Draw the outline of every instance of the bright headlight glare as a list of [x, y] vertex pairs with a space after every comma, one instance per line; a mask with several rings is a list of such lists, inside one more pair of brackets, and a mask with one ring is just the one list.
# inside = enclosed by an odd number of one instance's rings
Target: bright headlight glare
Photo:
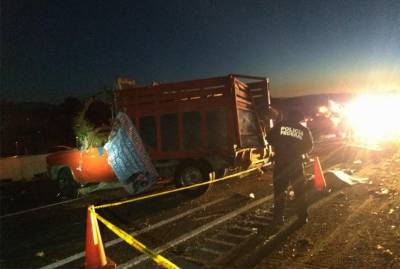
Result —
[[387, 141], [400, 139], [400, 95], [390, 94], [384, 95], [365, 95], [357, 97], [344, 108], [344, 119], [352, 132], [353, 138], [369, 144], [378, 144]]

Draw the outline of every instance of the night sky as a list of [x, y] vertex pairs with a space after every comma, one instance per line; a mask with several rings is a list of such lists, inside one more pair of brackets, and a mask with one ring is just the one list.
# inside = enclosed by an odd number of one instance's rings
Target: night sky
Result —
[[169, 82], [238, 73], [270, 77], [272, 96], [295, 96], [331, 92], [376, 91], [400, 91], [400, 1], [363, 0], [359, 1], [240, 1], [218, 0], [188, 1], [116, 1], [40, 1], [1, 0], [1, 97], [16, 101], [33, 101], [60, 102], [67, 96], [87, 97], [106, 87], [111, 87], [117, 75], [132, 78], [143, 86], [154, 81]]

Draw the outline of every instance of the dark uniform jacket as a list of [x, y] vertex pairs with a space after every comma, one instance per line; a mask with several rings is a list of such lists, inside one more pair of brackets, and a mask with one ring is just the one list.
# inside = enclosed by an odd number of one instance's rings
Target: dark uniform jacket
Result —
[[278, 162], [288, 163], [302, 160], [302, 155], [310, 152], [313, 146], [313, 140], [309, 129], [297, 122], [289, 121], [283, 121], [276, 124], [270, 131], [267, 136], [267, 140], [269, 144], [273, 147], [275, 155], [275, 161]]

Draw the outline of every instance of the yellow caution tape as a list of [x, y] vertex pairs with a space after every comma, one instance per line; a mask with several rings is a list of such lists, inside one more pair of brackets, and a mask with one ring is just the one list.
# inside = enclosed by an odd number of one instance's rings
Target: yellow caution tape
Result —
[[123, 204], [130, 203], [143, 200], [160, 196], [185, 190], [186, 190], [214, 183], [229, 179], [230, 179], [258, 170], [260, 170], [260, 168], [252, 168], [245, 171], [240, 172], [230, 175], [217, 179], [215, 179], [215, 173], [210, 173], [210, 180], [208, 181], [199, 183], [192, 185], [165, 191], [163, 192], [146, 195], [133, 198], [128, 200], [112, 203], [101, 205], [95, 206], [95, 209], [99, 209], [104, 208], [118, 206]]
[[177, 269], [181, 268], [179, 267], [164, 257], [154, 252], [148, 248], [143, 244], [121, 229], [111, 223], [99, 215], [98, 213], [94, 212], [95, 216], [99, 220], [107, 227], [118, 236], [126, 242], [131, 246], [135, 248], [141, 252], [147, 255], [159, 265], [169, 269]]
[[95, 212], [95, 209], [110, 207], [147, 199], [164, 195], [181, 191], [202, 186], [233, 178], [252, 172], [260, 168], [253, 168], [242, 172], [237, 173], [217, 179], [215, 179], [215, 173], [213, 172], [209, 174], [210, 181], [208, 181], [192, 185], [175, 189], [153, 194], [138, 197], [124, 201], [96, 206], [95, 207], [91, 206], [89, 209], [91, 213], [91, 216], [94, 216], [119, 237], [130, 245], [138, 250], [143, 253], [147, 255], [159, 265], [169, 269], [179, 269], [179, 267], [167, 259], [160, 255], [154, 252], [148, 248], [143, 244], [124, 231], [113, 224]]

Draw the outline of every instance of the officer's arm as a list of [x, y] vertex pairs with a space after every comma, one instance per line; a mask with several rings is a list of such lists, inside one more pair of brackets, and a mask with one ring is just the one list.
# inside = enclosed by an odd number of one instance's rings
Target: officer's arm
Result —
[[308, 129], [307, 128], [305, 143], [305, 153], [308, 153], [312, 151], [313, 147], [313, 138], [310, 130]]
[[276, 126], [274, 126], [267, 135], [267, 139], [268, 143], [272, 146], [275, 146], [277, 137], [277, 130], [280, 129]]

